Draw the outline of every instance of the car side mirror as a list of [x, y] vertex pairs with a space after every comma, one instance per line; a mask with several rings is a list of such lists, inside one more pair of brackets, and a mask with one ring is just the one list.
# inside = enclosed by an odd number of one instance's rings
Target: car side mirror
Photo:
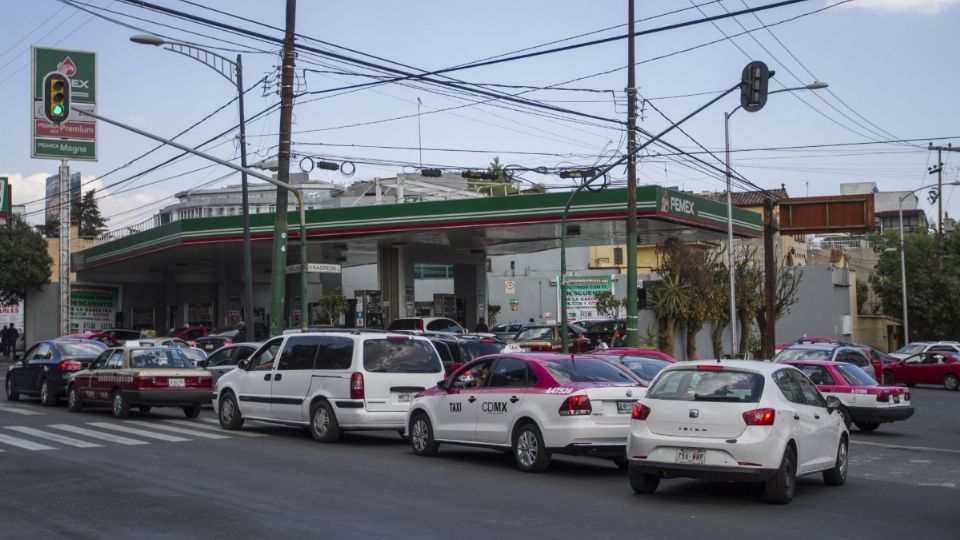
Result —
[[237, 363], [237, 367], [244, 370], [248, 370], [250, 365], [250, 361], [249, 357], [241, 360]]
[[838, 398], [834, 397], [835, 396], [831, 396], [826, 399], [827, 409], [831, 415], [835, 410], [839, 410], [841, 404]]
[[446, 384], [448, 379], [442, 379], [437, 382], [437, 387], [440, 389], [446, 389]]

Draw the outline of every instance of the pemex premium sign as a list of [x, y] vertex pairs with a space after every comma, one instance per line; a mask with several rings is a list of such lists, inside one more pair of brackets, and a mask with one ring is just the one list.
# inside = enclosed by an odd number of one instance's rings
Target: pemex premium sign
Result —
[[43, 85], [48, 76], [55, 73], [63, 74], [70, 82], [69, 92], [71, 108], [75, 111], [86, 109], [96, 113], [97, 73], [95, 52], [32, 46], [32, 57], [31, 128], [32, 134], [31, 157], [38, 158], [97, 161], [97, 122], [90, 117], [82, 117], [68, 110], [66, 120], [58, 124], [49, 121], [44, 114], [44, 104]]

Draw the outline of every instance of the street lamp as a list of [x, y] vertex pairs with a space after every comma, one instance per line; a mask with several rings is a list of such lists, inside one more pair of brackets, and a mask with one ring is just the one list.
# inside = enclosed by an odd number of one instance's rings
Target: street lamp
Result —
[[[905, 199], [919, 191], [940, 185], [935, 183], [921, 187], [907, 193], [899, 198], [898, 205], [899, 227], [899, 241], [900, 247], [901, 269], [902, 307], [904, 335], [904, 346], [909, 344], [909, 331], [906, 282], [906, 270], [904, 240], [903, 211], [902, 205]], [[960, 186], [960, 181], [955, 181], [943, 185]]]
[[[211, 68], [236, 86], [238, 96], [240, 135], [240, 149], [241, 167], [247, 169], [247, 158], [245, 134], [244, 94], [242, 74], [242, 57], [238, 53], [235, 62], [216, 53], [188, 44], [169, 41], [157, 36], [146, 34], [139, 34], [129, 37], [133, 43], [157, 46], [167, 45], [166, 50], [187, 56]], [[243, 271], [244, 278], [243, 291], [243, 303], [245, 307], [246, 341], [255, 341], [255, 326], [253, 322], [253, 292], [252, 259], [247, 173], [242, 171], [241, 179], [243, 240], [242, 245]]]
[[[733, 356], [739, 355], [737, 336], [737, 325], [735, 291], [734, 247], [733, 240], [733, 222], [731, 184], [730, 148], [729, 125], [729, 118], [743, 106], [739, 105], [729, 112], [724, 113], [725, 146], [726, 162], [725, 170], [726, 190], [728, 253], [728, 268], [730, 288], [730, 300], [729, 304], [730, 314], [730, 328], [731, 350]], [[777, 93], [804, 90], [817, 90], [827, 88], [828, 84], [824, 82], [816, 81], [808, 85], [800, 87], [788, 88], [768, 92], [768, 95]]]

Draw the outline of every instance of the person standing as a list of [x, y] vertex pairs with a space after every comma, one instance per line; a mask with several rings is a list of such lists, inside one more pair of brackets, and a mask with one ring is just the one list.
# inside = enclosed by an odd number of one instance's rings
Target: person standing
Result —
[[0, 331], [0, 353], [5, 357], [9, 358], [10, 328], [8, 327], [3, 327]]
[[484, 333], [489, 332], [489, 328], [485, 322], [485, 320], [482, 316], [475, 328], [475, 332], [482, 332]]
[[15, 356], [16, 352], [16, 348], [17, 342], [20, 336], [19, 331], [15, 328], [14, 323], [10, 322], [8, 330], [9, 330], [8, 337], [9, 335], [9, 356]]

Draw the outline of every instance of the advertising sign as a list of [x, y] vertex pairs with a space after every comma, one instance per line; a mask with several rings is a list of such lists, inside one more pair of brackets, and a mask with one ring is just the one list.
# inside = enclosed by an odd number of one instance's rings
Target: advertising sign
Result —
[[0, 304], [0, 327], [7, 328], [12, 322], [19, 333], [21, 341], [23, 339], [24, 333], [24, 303], [22, 300], [18, 303], [14, 304]]
[[[46, 178], [45, 215], [45, 224], [50, 224], [59, 222], [60, 208], [59, 196], [60, 190], [60, 179], [59, 175], [53, 175]], [[75, 172], [70, 175], [70, 201], [81, 201], [81, 177], [80, 172]], [[76, 221], [77, 216], [72, 215], [71, 221]]]
[[[589, 318], [598, 318], [599, 315], [596, 310], [596, 292], [614, 292], [614, 281], [612, 275], [592, 275], [590, 276], [567, 276], [565, 280], [567, 292], [567, 321]], [[558, 307], [560, 287], [557, 287], [558, 295]]]
[[186, 312], [188, 324], [192, 326], [213, 326], [213, 303], [188, 303]]
[[115, 314], [121, 310], [121, 296], [122, 288], [118, 285], [111, 285], [71, 283], [71, 303], [70, 334], [84, 333], [110, 329], [115, 326]]
[[[97, 128], [95, 119], [77, 114], [77, 110], [96, 111], [97, 75], [95, 52], [32, 46], [32, 56], [31, 129], [32, 134], [31, 157], [40, 158], [97, 161]], [[49, 73], [59, 73], [67, 77], [70, 83], [69, 93], [71, 108], [65, 121], [58, 125], [47, 120], [44, 109], [43, 83]]]
[[9, 217], [11, 212], [11, 193], [9, 181], [7, 177], [0, 177], [0, 223], [6, 223], [6, 221]]

